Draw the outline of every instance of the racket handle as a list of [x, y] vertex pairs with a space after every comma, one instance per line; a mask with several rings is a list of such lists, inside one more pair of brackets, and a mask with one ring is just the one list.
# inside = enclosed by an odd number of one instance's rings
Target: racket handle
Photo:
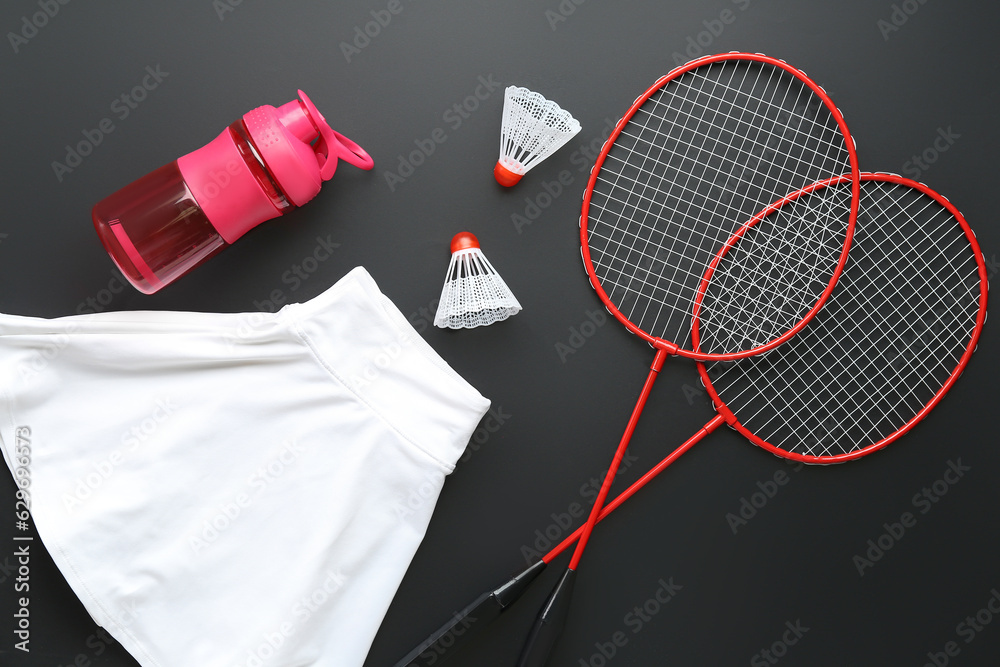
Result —
[[526, 640], [517, 663], [517, 667], [544, 667], [564, 627], [570, 604], [575, 576], [575, 570], [567, 569], [541, 609]]
[[485, 627], [518, 599], [546, 566], [545, 561], [538, 561], [496, 589], [483, 593], [473, 602], [457, 613], [442, 626], [395, 664], [394, 667], [428, 667], [439, 664], [453, 653], [469, 639], [478, 630]]

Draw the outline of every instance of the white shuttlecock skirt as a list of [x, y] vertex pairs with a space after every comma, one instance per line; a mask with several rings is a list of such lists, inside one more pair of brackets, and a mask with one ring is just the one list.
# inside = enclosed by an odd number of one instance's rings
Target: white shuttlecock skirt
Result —
[[511, 86], [506, 88], [501, 128], [499, 163], [515, 174], [522, 175], [560, 148], [581, 130], [581, 125], [570, 113], [540, 94], [521, 87]]
[[479, 327], [507, 319], [521, 310], [521, 306], [505, 282], [479, 248], [470, 248], [453, 252], [449, 265], [434, 322], [437, 327], [455, 329]]

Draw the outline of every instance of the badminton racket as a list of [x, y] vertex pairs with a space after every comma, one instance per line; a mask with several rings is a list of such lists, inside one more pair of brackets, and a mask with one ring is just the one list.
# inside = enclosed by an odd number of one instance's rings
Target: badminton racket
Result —
[[[985, 264], [974, 235], [959, 211], [941, 196], [921, 184], [890, 174], [861, 174], [860, 209], [850, 257], [835, 292], [823, 310], [794, 340], [766, 356], [732, 362], [700, 363], [697, 367], [717, 413], [707, 424], [602, 509], [601, 521], [720, 425], [729, 424], [755, 444], [784, 458], [815, 464], [838, 463], [858, 458], [883, 448], [917, 425], [940, 401], [965, 368], [977, 344], [986, 316], [988, 283]], [[472, 617], [479, 629], [512, 605], [546, 566], [580, 539], [583, 526], [531, 566], [497, 588], [483, 594], [396, 665], [400, 667], [436, 664], [471, 636], [471, 631], [456, 634], [455, 629]], [[837, 178], [816, 184], [812, 189], [848, 190], [851, 179]]]
[[[653, 385], [666, 357], [675, 354], [703, 360], [734, 360], [768, 351], [789, 339], [813, 317], [830, 294], [846, 259], [857, 211], [858, 171], [854, 145], [839, 111], [825, 93], [803, 73], [778, 60], [761, 55], [733, 53], [697, 59], [662, 78], [634, 102], [606, 142], [593, 169], [584, 196], [581, 224], [582, 256], [593, 287], [612, 314], [656, 349], [653, 363], [567, 571], [533, 627], [525, 647], [522, 664], [542, 664], [555, 640], [571, 596], [572, 578]], [[854, 189], [815, 196], [810, 211], [793, 214], [783, 198], [818, 180], [849, 172]], [[702, 309], [703, 341], [695, 346], [690, 331], [696, 307]]]
[[[565, 572], [543, 606], [525, 642], [518, 666], [541, 667], [552, 649], [568, 612], [575, 574], [650, 391], [667, 356], [678, 355], [705, 361], [737, 360], [772, 350], [791, 338], [813, 318], [829, 296], [845, 263], [858, 207], [858, 170], [853, 141], [838, 109], [821, 88], [800, 71], [779, 60], [758, 54], [729, 53], [697, 59], [669, 73], [638, 98], [616, 127], [596, 161], [584, 194], [580, 225], [582, 256], [590, 281], [608, 310], [629, 330], [650, 343], [656, 351], [651, 369]], [[854, 191], [821, 190], [804, 212], [799, 205], [786, 206], [785, 197], [821, 180], [850, 173]], [[702, 339], [692, 336], [692, 320], [701, 321]]]

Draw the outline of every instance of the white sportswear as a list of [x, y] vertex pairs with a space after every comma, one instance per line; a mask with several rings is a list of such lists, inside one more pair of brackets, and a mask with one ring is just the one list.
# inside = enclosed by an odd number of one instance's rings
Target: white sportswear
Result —
[[51, 319], [0, 315], [0, 432], [4, 457], [15, 478], [30, 479], [31, 516], [47, 551], [95, 621], [116, 638], [143, 667], [359, 667], [427, 526], [443, 484], [489, 404], [422, 340], [363, 268], [357, 268], [320, 296], [273, 313], [116, 312]]

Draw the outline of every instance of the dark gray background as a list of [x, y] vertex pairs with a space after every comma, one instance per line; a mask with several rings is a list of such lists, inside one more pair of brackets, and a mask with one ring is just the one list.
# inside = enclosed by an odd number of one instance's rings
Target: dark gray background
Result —
[[[610, 320], [563, 360], [557, 351], [600, 306], [581, 269], [577, 231], [579, 202], [600, 136], [655, 79], [694, 54], [735, 50], [763, 52], [792, 62], [821, 83], [841, 108], [857, 141], [862, 169], [916, 176], [953, 200], [977, 232], [993, 276], [1000, 231], [996, 216], [998, 5], [971, 0], [798, 2], [756, 0], [652, 3], [555, 0], [519, 2], [401, 0], [401, 11], [349, 60], [342, 50], [389, 2], [70, 2], [15, 51], [9, 35], [40, 8], [35, 0], [16, 0], [0, 9], [1, 132], [0, 311], [51, 318], [94, 309], [258, 310], [276, 289], [290, 302], [315, 296], [356, 265], [363, 265], [436, 350], [488, 398], [504, 417], [498, 429], [484, 431], [445, 486], [430, 528], [374, 643], [366, 666], [388, 666], [470, 599], [526, 565], [521, 551], [574, 503], [589, 504], [580, 487], [604, 470], [645, 377], [653, 351]], [[996, 665], [1000, 654], [1000, 617], [970, 638], [956, 626], [983, 608], [1000, 581], [996, 407], [997, 328], [988, 325], [972, 364], [944, 402], [915, 431], [875, 456], [848, 465], [795, 471], [725, 428], [697, 447], [599, 529], [583, 562], [569, 625], [550, 663], [555, 667], [590, 665], [745, 665], [781, 638], [787, 621], [810, 629], [780, 660], [779, 665], [923, 665], [950, 640], [961, 649], [952, 665]], [[317, 198], [300, 211], [257, 229], [195, 273], [152, 297], [118, 287], [116, 273], [91, 228], [89, 207], [116, 188], [211, 140], [229, 123], [257, 105], [289, 102], [301, 86], [336, 128], [369, 150], [377, 167], [366, 173], [345, 164]], [[51, 562], [35, 557], [31, 576], [32, 652], [28, 657], [12, 649], [14, 484], [4, 475], [0, 516], [0, 661], [5, 665], [132, 665], [122, 648], [106, 644]], [[499, 86], [458, 127], [448, 110], [475, 93], [481, 79], [536, 89], [576, 114], [582, 134], [509, 191], [492, 181], [503, 97]], [[457, 332], [435, 330], [425, 316], [440, 292], [452, 234], [472, 230], [524, 306], [523, 314], [485, 329]], [[635, 478], [713, 416], [690, 361], [671, 360], [660, 377], [632, 444], [632, 464], [618, 483]], [[538, 605], [566, 562], [564, 557], [523, 600], [453, 660], [456, 665], [511, 665]], [[917, 513], [917, 523], [862, 578], [851, 560], [905, 511]], [[724, 518], [782, 468], [792, 479], [735, 536]], [[106, 116], [116, 127], [73, 172], [58, 180], [51, 165]], [[910, 500], [960, 458], [971, 470], [925, 515]], [[385, 176], [438, 127], [448, 138], [402, 183], [390, 189]], [[168, 74], [124, 120], [110, 104], [140, 82], [148, 65]], [[517, 227], [513, 220], [565, 169], [573, 180], [530, 225]], [[318, 236], [340, 245], [330, 258], [298, 285], [288, 273], [316, 248]], [[682, 589], [638, 630], [631, 614], [671, 580]], [[598, 648], [620, 630], [628, 641], [607, 660]], [[927, 150], [936, 161], [915, 173], [911, 157]], [[933, 154], [939, 130], [954, 137], [944, 152]], [[736, 18], [718, 33], [723, 9]]]

